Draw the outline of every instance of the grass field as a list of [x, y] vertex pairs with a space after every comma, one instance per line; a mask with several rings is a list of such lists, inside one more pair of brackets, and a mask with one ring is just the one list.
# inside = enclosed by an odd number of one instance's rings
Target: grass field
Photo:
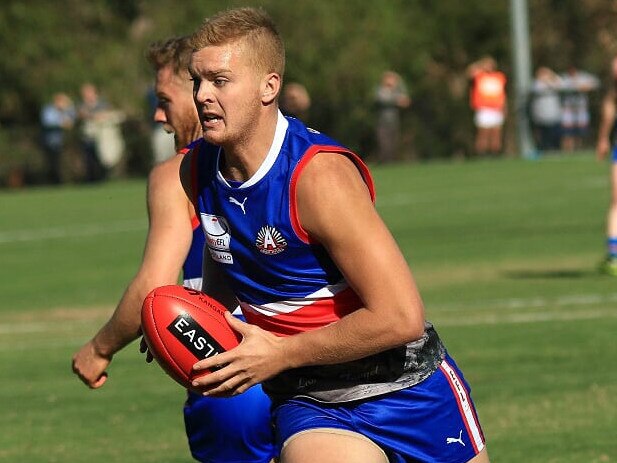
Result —
[[[617, 462], [617, 279], [599, 275], [595, 269], [604, 252], [604, 225], [608, 194], [608, 166], [596, 162], [591, 155], [545, 158], [535, 161], [511, 160], [421, 164], [374, 168], [380, 211], [406, 255], [422, 293], [428, 315], [470, 381], [493, 463], [582, 463]], [[133, 180], [100, 185], [0, 192], [0, 461], [14, 463], [191, 462], [184, 437], [181, 410], [184, 392], [154, 365], [145, 365], [136, 343], [117, 355], [110, 370], [110, 380], [101, 390], [89, 391], [71, 374], [70, 355], [90, 337], [111, 311], [138, 265], [146, 229], [144, 181]]]

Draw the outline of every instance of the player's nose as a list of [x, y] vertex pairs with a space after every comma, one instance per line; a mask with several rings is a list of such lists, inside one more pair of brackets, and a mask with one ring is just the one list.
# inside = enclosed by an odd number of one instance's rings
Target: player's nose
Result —
[[158, 107], [157, 107], [154, 112], [153, 117], [154, 122], [161, 123], [165, 123], [167, 122], [167, 118], [165, 112], [162, 108]]
[[212, 87], [208, 81], [202, 80], [199, 85], [194, 91], [194, 98], [195, 102], [199, 105], [204, 105], [213, 103], [215, 100], [214, 94], [212, 90]]

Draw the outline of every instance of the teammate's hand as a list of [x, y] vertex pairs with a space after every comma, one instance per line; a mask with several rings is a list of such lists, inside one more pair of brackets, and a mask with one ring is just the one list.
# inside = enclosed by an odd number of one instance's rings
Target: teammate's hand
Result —
[[91, 340], [78, 351], [74, 355], [72, 359], [72, 370], [81, 380], [85, 384], [92, 389], [97, 389], [103, 386], [107, 379], [108, 375], [105, 370], [111, 361], [112, 357], [105, 357], [98, 354]]
[[148, 348], [147, 344], [144, 337], [142, 336], [139, 349], [141, 354], [145, 353], [146, 357], [146, 361], [147, 363], [151, 363], [152, 362], [154, 357]]
[[283, 339], [256, 326], [243, 322], [227, 312], [225, 316], [232, 328], [242, 336], [242, 341], [238, 346], [228, 351], [198, 362], [192, 368], [197, 372], [222, 365], [225, 367], [195, 379], [192, 387], [205, 395], [217, 397], [228, 397], [240, 394], [254, 385], [272, 377], [288, 367], [283, 346]]

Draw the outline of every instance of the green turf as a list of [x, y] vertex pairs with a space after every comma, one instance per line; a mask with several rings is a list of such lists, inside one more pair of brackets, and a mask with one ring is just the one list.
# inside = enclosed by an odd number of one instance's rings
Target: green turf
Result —
[[[378, 208], [408, 258], [430, 317], [470, 382], [493, 462], [617, 462], [617, 374], [614, 367], [617, 354], [617, 279], [600, 275], [595, 271], [604, 251], [604, 226], [608, 195], [608, 167], [589, 155], [557, 156], [535, 161], [513, 160], [418, 164], [373, 168], [378, 194]], [[0, 192], [0, 430], [0, 462], [191, 462], [184, 437], [181, 410], [184, 392], [154, 365], [145, 365], [135, 343], [115, 357], [108, 384], [97, 392], [86, 389], [70, 372], [70, 356], [107, 317], [139, 263], [146, 229], [144, 181], [118, 181], [102, 185]]]

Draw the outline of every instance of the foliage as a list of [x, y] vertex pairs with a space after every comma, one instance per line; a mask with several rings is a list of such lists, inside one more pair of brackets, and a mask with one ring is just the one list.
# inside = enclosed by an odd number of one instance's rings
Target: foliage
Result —
[[[428, 0], [389, 0], [378, 2], [359, 0], [332, 0], [327, 2], [272, 0], [228, 0], [220, 2], [155, 0], [57, 0], [4, 0], [0, 15], [0, 120], [3, 125], [37, 125], [39, 107], [56, 91], [64, 90], [76, 97], [80, 85], [85, 81], [97, 83], [111, 102], [134, 118], [146, 118], [144, 95], [152, 77], [143, 55], [149, 41], [192, 32], [205, 17], [223, 8], [243, 5], [262, 6], [274, 17], [286, 42], [288, 58], [287, 81], [300, 81], [308, 87], [313, 103], [308, 121], [366, 155], [371, 151], [373, 119], [371, 101], [372, 91], [383, 69], [394, 69], [401, 73], [411, 90], [413, 105], [404, 115], [405, 145], [401, 157], [433, 158], [468, 153], [473, 135], [470, 110], [467, 105], [467, 82], [464, 71], [469, 62], [484, 54], [493, 54], [507, 74], [512, 76], [509, 13], [508, 2], [469, 0], [465, 2], [436, 2]], [[612, 26], [617, 16], [617, 2], [592, 0], [528, 0], [534, 65], [547, 65], [561, 72], [572, 64], [604, 76], [609, 56], [617, 51], [617, 34]]]

